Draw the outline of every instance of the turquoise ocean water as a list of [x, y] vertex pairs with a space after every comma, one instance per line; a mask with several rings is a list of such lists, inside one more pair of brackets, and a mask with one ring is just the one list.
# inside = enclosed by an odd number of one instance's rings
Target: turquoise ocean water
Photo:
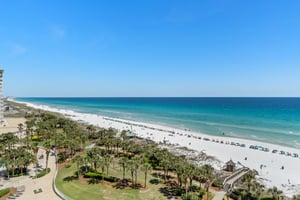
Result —
[[300, 98], [16, 98], [15, 100], [32, 103], [40, 105], [45, 105], [56, 108], [71, 110], [82, 113], [98, 114], [105, 116], [158, 124], [177, 128], [186, 129], [211, 135], [221, 135], [225, 132], [225, 136], [242, 138], [261, 141], [283, 145], [300, 149]]

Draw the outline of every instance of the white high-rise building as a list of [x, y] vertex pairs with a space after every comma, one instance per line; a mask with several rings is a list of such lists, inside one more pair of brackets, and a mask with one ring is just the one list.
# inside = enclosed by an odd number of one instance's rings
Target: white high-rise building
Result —
[[0, 124], [3, 125], [4, 123], [4, 113], [3, 115], [4, 109], [4, 103], [2, 94], [2, 90], [3, 74], [4, 70], [0, 69]]

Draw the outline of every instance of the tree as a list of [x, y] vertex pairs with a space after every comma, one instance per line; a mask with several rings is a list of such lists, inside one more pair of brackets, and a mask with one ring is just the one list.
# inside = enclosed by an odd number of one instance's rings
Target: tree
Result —
[[192, 186], [192, 182], [194, 177], [195, 177], [196, 173], [196, 167], [194, 165], [190, 164], [189, 163], [186, 167], [186, 174], [189, 180], [189, 188], [193, 187]]
[[148, 172], [151, 172], [152, 168], [152, 166], [148, 163], [144, 163], [142, 167], [141, 168], [141, 169], [144, 173], [144, 186], [146, 189], [147, 178]]
[[91, 148], [88, 152], [87, 150], [87, 158], [88, 156], [90, 163], [91, 161], [91, 164], [96, 171], [97, 169], [97, 165], [99, 161], [99, 157], [104, 155], [104, 150], [97, 147], [95, 147]]
[[104, 176], [105, 166], [105, 161], [103, 157], [98, 156], [98, 158], [96, 159], [97, 165], [101, 168], [102, 178], [102, 182], [104, 180]]
[[19, 140], [21, 140], [21, 135], [24, 129], [24, 125], [21, 123], [19, 123], [18, 126], [19, 136]]
[[96, 129], [93, 125], [90, 125], [85, 128], [88, 130], [88, 138], [92, 138], [90, 137], [95, 133]]
[[141, 163], [141, 159], [138, 157], [134, 157], [133, 159], [132, 157], [134, 168], [135, 180], [135, 184], [137, 184], [137, 175], [138, 173], [137, 172]]
[[37, 156], [38, 158], [38, 155], [39, 147], [37, 142], [33, 142], [31, 145], [32, 152], [34, 153], [36, 160], [38, 160]]
[[112, 157], [111, 159], [110, 155], [105, 155], [104, 158], [104, 164], [106, 168], [106, 175], [108, 176], [109, 171], [109, 167], [112, 161]]
[[168, 149], [164, 149], [162, 150], [157, 152], [155, 156], [159, 161], [159, 165], [163, 168], [164, 172], [164, 181], [166, 184], [167, 174], [168, 176], [168, 171], [170, 168], [172, 164], [171, 161], [171, 157], [172, 155], [166, 150]]
[[134, 174], [137, 168], [138, 168], [137, 164], [138, 165], [133, 159], [130, 159], [128, 162], [127, 168], [130, 172], [131, 173], [132, 185], [133, 185], [135, 184], [134, 179]]
[[122, 131], [120, 135], [120, 136], [124, 142], [127, 138], [127, 131], [123, 130]]
[[0, 144], [5, 148], [3, 149], [8, 148], [6, 149], [11, 150], [18, 141], [18, 137], [13, 134], [14, 133], [8, 132], [10, 133], [5, 133], [0, 135]]
[[119, 164], [122, 168], [123, 174], [123, 179], [125, 179], [126, 171], [128, 164], [128, 158], [127, 157], [123, 157], [119, 159]]
[[73, 159], [72, 161], [76, 164], [77, 170], [77, 178], [81, 177], [80, 176], [80, 167], [84, 162], [84, 157], [81, 155], [76, 155]]
[[280, 200], [281, 198], [282, 191], [278, 190], [277, 187], [272, 187], [274, 188], [270, 188], [268, 191], [270, 194], [271, 192], [272, 198], [274, 200]]
[[249, 172], [245, 174], [243, 180], [246, 182], [247, 186], [247, 190], [250, 191], [252, 184], [253, 186], [253, 181], [255, 177], [254, 176], [252, 172]]
[[44, 145], [46, 156], [46, 173], [48, 173], [48, 166], [49, 156], [51, 149], [51, 147], [50, 142], [46, 142]]
[[261, 184], [255, 181], [253, 185], [253, 188], [255, 192], [257, 199], [260, 199], [261, 196], [264, 191], [264, 185]]
[[214, 170], [214, 169], [211, 165], [205, 164], [206, 165], [202, 166], [203, 174], [206, 179], [206, 192], [207, 198], [208, 200], [209, 190], [210, 186]]
[[296, 195], [293, 195], [292, 200], [300, 200], [300, 194]]

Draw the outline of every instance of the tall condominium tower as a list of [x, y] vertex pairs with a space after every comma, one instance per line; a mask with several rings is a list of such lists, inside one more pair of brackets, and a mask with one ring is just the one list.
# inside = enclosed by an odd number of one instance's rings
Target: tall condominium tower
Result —
[[4, 109], [4, 105], [2, 93], [2, 88], [3, 74], [4, 70], [0, 69], [0, 125], [3, 125], [4, 121], [4, 113], [3, 115]]

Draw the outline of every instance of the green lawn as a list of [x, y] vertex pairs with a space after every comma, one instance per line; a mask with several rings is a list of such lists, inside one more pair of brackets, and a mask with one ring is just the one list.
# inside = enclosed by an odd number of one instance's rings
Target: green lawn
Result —
[[[134, 189], [116, 189], [107, 183], [106, 182], [97, 184], [89, 184], [85, 181], [74, 180], [68, 181], [64, 181], [63, 179], [70, 176], [73, 176], [76, 169], [74, 164], [68, 168], [64, 168], [59, 171], [55, 182], [58, 189], [65, 194], [70, 197], [74, 199], [87, 200], [97, 199], [102, 200], [116, 200], [114, 199], [123, 200], [130, 200], [134, 199], [141, 200], [162, 200], [167, 199], [163, 195], [159, 190], [162, 186], [161, 184], [155, 185], [148, 182], [147, 189], [142, 189], [138, 190]], [[110, 169], [109, 174], [117, 177], [122, 177], [122, 171], [116, 165], [114, 169]], [[143, 175], [144, 174], [140, 173], [139, 178], [139, 183], [144, 183]], [[154, 178], [150, 174], [147, 179], [150, 180]], [[128, 173], [126, 178], [129, 178]]]

